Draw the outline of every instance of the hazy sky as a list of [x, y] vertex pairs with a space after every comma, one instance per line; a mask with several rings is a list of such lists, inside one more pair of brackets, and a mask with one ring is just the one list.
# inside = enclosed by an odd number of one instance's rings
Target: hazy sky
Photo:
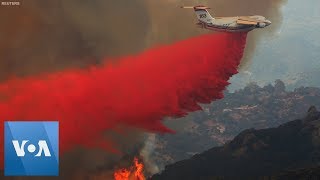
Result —
[[282, 79], [290, 88], [300, 86], [320, 86], [320, 30], [320, 12], [318, 8], [320, 7], [320, 0], [309, 0], [305, 1], [297, 0], [289, 0], [283, 8], [283, 22], [277, 33], [270, 37], [263, 37], [263, 40], [259, 42], [251, 64], [247, 70], [247, 72], [242, 72], [232, 78], [230, 88], [232, 90], [240, 88], [244, 86], [250, 81], [254, 81], [261, 85], [271, 83], [278, 79]]
[[[85, 67], [90, 64], [98, 64], [103, 61], [105, 57], [110, 57], [138, 53], [152, 46], [176, 41], [201, 34], [207, 32], [192, 25], [196, 22], [195, 13], [177, 8], [181, 5], [204, 4], [213, 8], [210, 12], [214, 15], [228, 16], [250, 14], [261, 14], [272, 20], [274, 24], [264, 29], [260, 29], [249, 33], [245, 57], [242, 64], [247, 68], [241, 68], [241, 73], [233, 77], [230, 89], [241, 88], [251, 81], [255, 81], [262, 85], [280, 78], [292, 87], [301, 85], [310, 86], [320, 86], [320, 78], [317, 78], [320, 73], [320, 41], [320, 13], [318, 9], [320, 5], [320, 0], [308, 0], [304, 1], [298, 0], [247, 0], [243, 3], [237, 0], [196, 0], [130, 0], [129, 5], [127, 0], [96, 0], [92, 2], [73, 0], [61, 0], [41, 2], [36, 0], [30, 0], [17, 8], [1, 7], [0, 14], [0, 27], [5, 27], [0, 29], [0, 82], [5, 80], [11, 75], [23, 76], [37, 73], [55, 71], [71, 67]], [[125, 11], [119, 14], [115, 7], [125, 7]], [[283, 8], [283, 13], [279, 12], [279, 7]], [[117, 19], [125, 19], [126, 24]]]

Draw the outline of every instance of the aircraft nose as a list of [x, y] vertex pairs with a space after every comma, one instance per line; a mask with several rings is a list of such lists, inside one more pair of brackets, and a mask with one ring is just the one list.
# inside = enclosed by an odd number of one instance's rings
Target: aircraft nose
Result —
[[266, 22], [267, 26], [271, 24], [271, 21], [269, 20], [264, 21]]

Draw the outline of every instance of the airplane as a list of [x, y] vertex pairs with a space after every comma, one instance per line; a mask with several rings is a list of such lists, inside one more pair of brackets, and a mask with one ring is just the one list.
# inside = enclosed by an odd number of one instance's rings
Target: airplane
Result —
[[194, 10], [197, 16], [199, 22], [196, 24], [199, 27], [215, 31], [234, 32], [247, 32], [257, 28], [264, 28], [270, 25], [271, 21], [268, 20], [264, 17], [259, 15], [247, 16], [224, 17], [212, 17], [207, 10], [211, 8], [202, 5], [197, 5], [199, 6], [182, 6], [181, 8], [191, 9], [195, 9]]

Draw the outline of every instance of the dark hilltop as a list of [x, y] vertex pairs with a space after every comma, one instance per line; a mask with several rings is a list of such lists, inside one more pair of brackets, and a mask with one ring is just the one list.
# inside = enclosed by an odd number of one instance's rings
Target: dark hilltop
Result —
[[304, 118], [291, 121], [284, 124], [276, 128], [260, 129], [261, 130], [249, 129], [242, 132], [231, 141], [223, 146], [210, 149], [200, 154], [195, 155], [189, 159], [177, 162], [171, 165], [166, 166], [162, 173], [154, 175], [151, 179], [157, 180], [160, 179], [221, 179], [234, 179], [263, 178], [268, 177], [274, 179], [295, 179], [299, 177], [303, 179], [308, 178], [320, 178], [319, 172], [320, 158], [320, 113], [314, 106], [310, 106], [307, 114]]
[[281, 80], [277, 80], [272, 86], [271, 84], [261, 87], [254, 83], [248, 84], [245, 88], [232, 92], [226, 91], [223, 99], [213, 102], [212, 104], [203, 106], [203, 111], [195, 112], [184, 118], [176, 121], [168, 121], [170, 127], [178, 131], [176, 134], [155, 135], [154, 150], [150, 156], [161, 171], [166, 165], [185, 159], [189, 158], [194, 155], [200, 153], [213, 147], [222, 146], [227, 143], [244, 130], [249, 128], [260, 129], [273, 128], [295, 119], [302, 119], [311, 104], [320, 109], [320, 88], [314, 87], [300, 87], [290, 91]]

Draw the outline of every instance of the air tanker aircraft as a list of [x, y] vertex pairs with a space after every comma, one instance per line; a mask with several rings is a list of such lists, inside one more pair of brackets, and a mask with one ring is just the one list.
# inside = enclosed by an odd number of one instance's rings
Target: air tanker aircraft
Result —
[[247, 32], [252, 30], [256, 28], [263, 28], [268, 26], [272, 23], [264, 17], [259, 15], [247, 16], [224, 17], [212, 17], [207, 10], [211, 8], [205, 6], [199, 5], [200, 6], [189, 7], [183, 6], [180, 8], [187, 8], [194, 9], [195, 12], [199, 21], [196, 25], [200, 26], [199, 27], [207, 29], [216, 31], [237, 32]]

